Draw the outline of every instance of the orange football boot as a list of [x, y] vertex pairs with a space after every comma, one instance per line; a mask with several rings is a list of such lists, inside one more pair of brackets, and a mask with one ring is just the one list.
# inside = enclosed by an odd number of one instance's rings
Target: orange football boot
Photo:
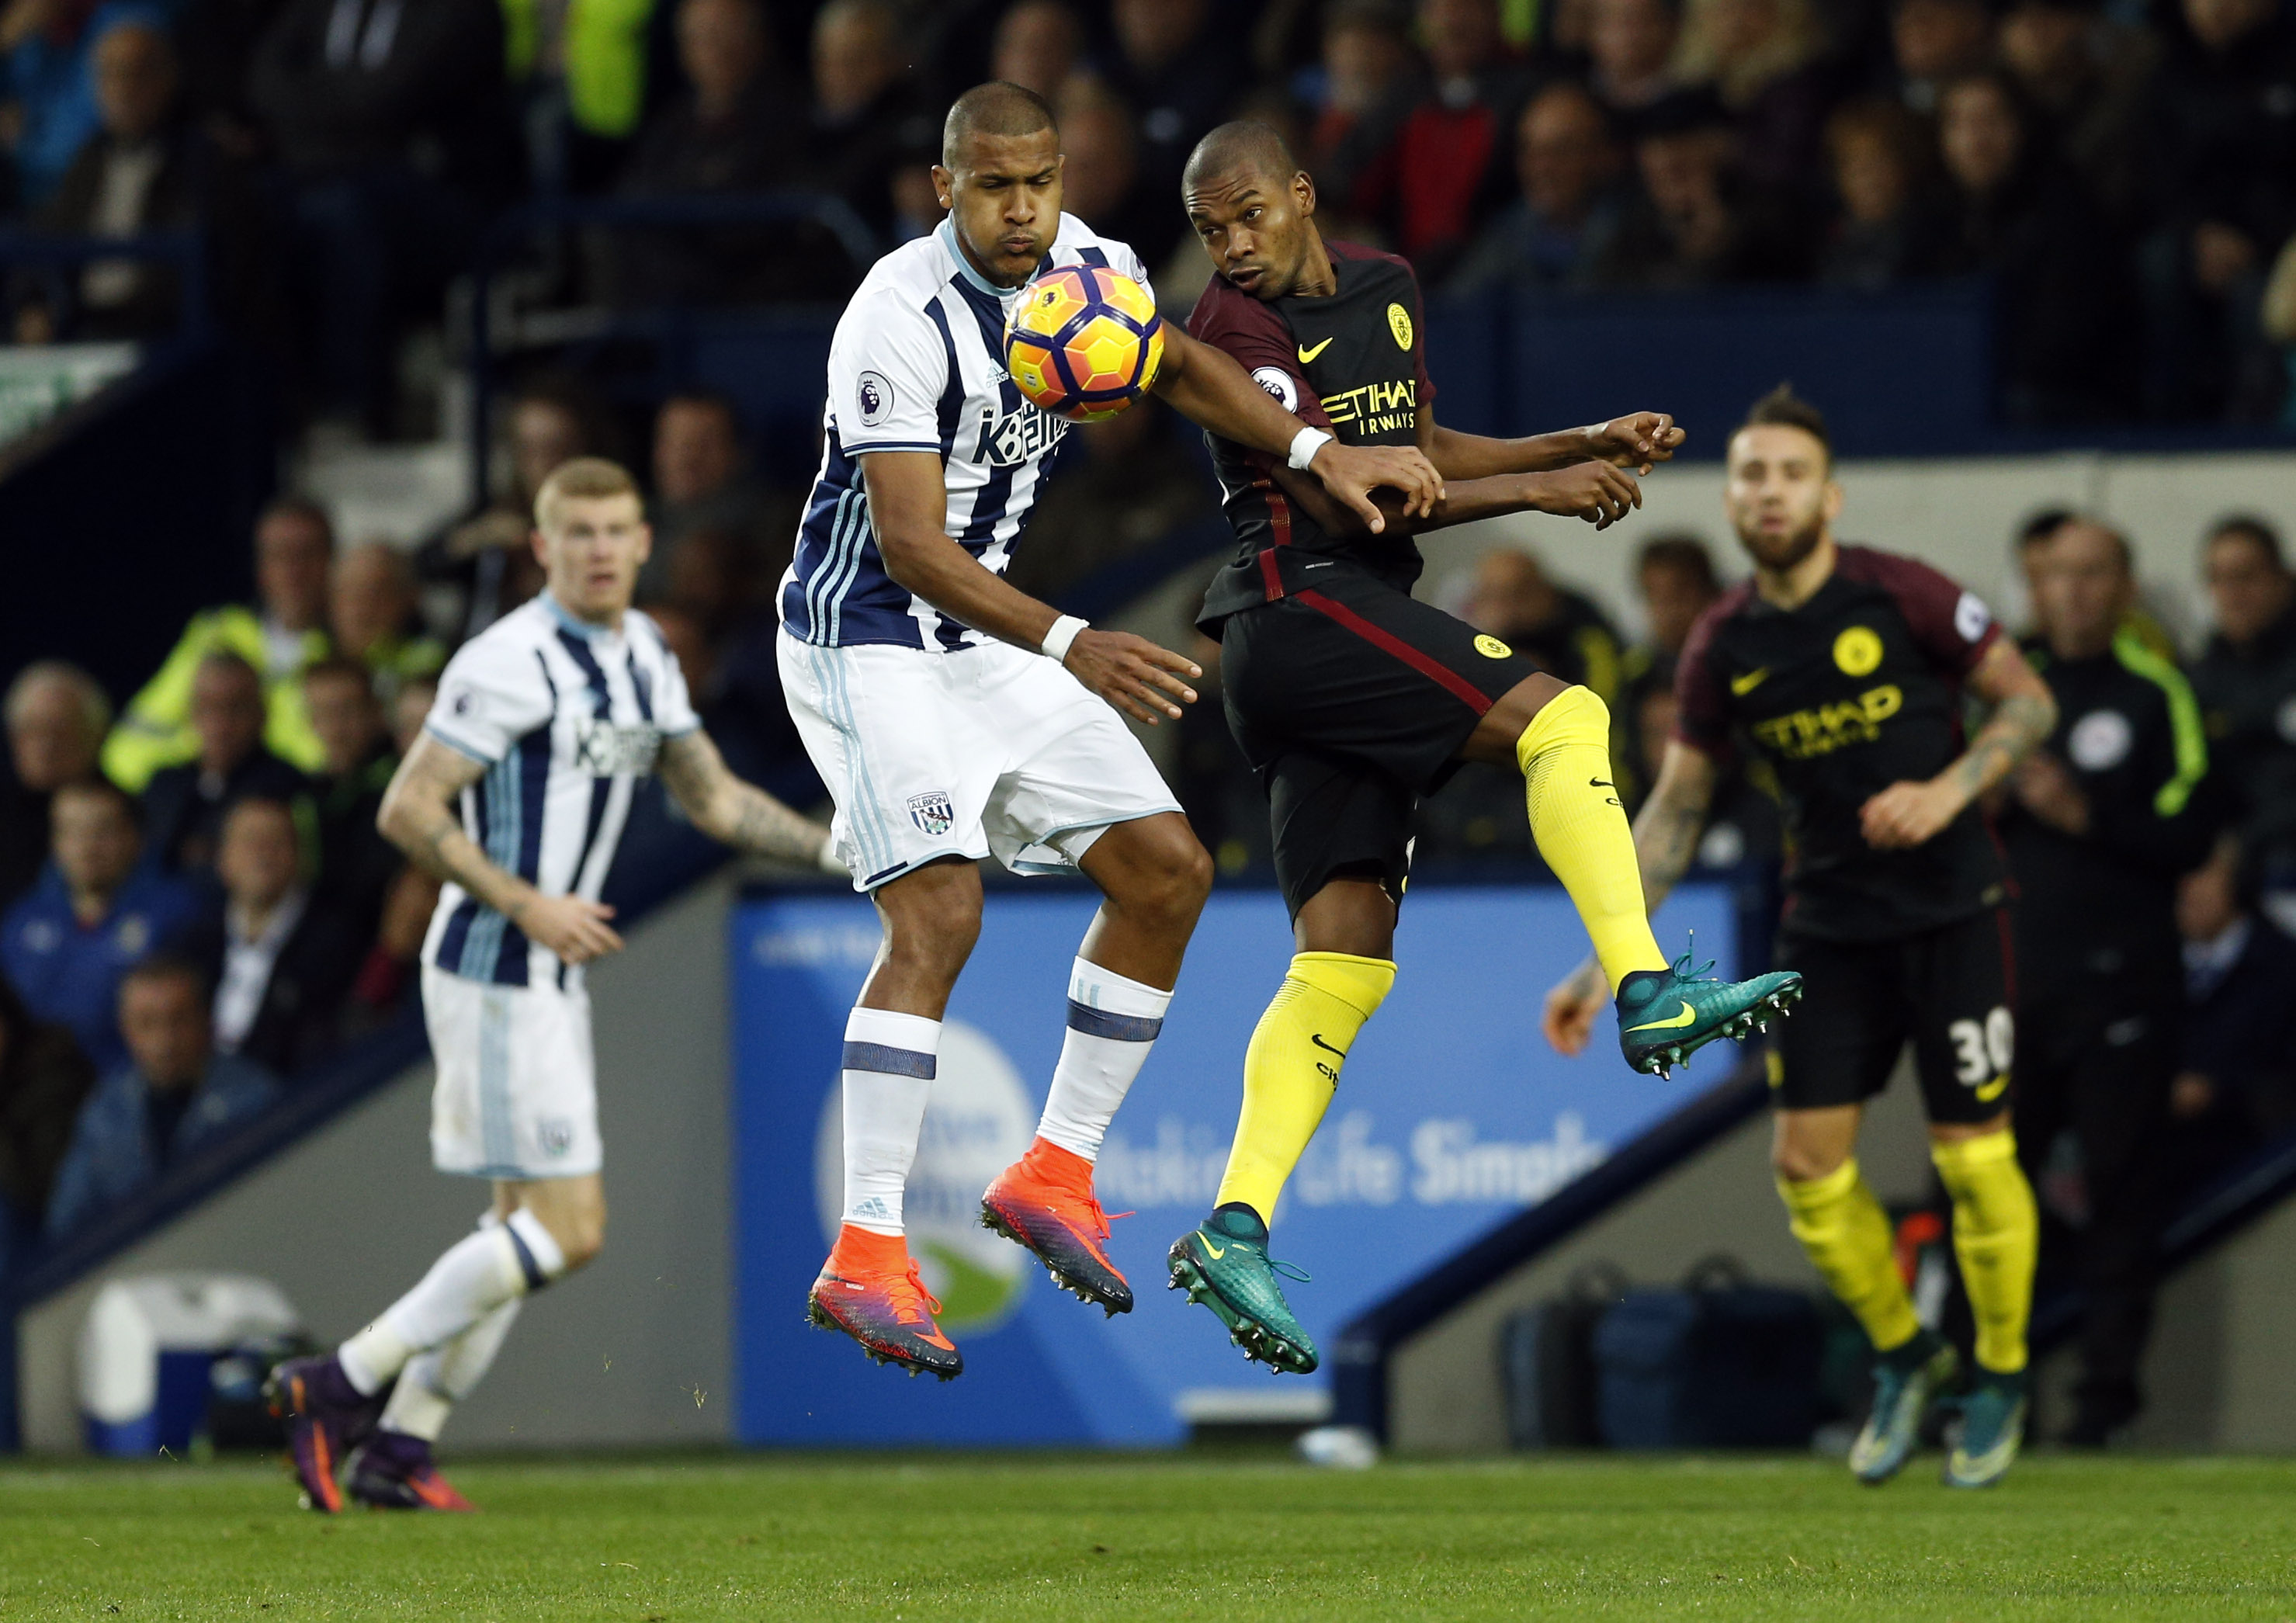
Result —
[[1104, 1308], [1109, 1316], [1131, 1311], [1135, 1300], [1128, 1282], [1105, 1253], [1111, 1223], [1093, 1191], [1093, 1165], [1073, 1152], [1037, 1136], [1023, 1157], [991, 1183], [982, 1199], [981, 1225], [1023, 1246], [1043, 1261], [1055, 1285]]
[[963, 1372], [962, 1356], [934, 1319], [942, 1306], [925, 1288], [903, 1237], [883, 1235], [845, 1224], [808, 1296], [808, 1316], [816, 1325], [849, 1334], [876, 1362], [900, 1364], [913, 1375], [928, 1372], [947, 1381]]

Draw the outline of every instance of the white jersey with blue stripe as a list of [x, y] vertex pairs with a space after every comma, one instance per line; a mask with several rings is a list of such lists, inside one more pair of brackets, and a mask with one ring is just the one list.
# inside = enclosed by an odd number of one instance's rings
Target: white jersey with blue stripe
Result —
[[[488, 769], [461, 798], [463, 829], [491, 861], [550, 896], [572, 893], [596, 900], [616, 853], [638, 778], [652, 771], [662, 742], [700, 727], [678, 664], [654, 623], [637, 611], [627, 612], [619, 633], [577, 619], [546, 591], [471, 640], [448, 661], [425, 727], [428, 734]], [[451, 881], [443, 890], [424, 944], [422, 962], [447, 972], [502, 986], [578, 985], [580, 972]]]
[[[883, 568], [868, 510], [859, 458], [877, 451], [931, 452], [942, 457], [947, 500], [945, 531], [992, 571], [1002, 575], [1068, 423], [1027, 402], [1005, 373], [1001, 334], [1011, 303], [1021, 291], [989, 283], [964, 259], [949, 221], [876, 262], [836, 326], [829, 362], [823, 463], [808, 501], [792, 563], [778, 594], [783, 625], [800, 642], [824, 646], [889, 643], [936, 652], [977, 645], [982, 637], [890, 579]], [[1147, 285], [1145, 269], [1131, 247], [1099, 237], [1073, 216], [1065, 216], [1038, 272], [1078, 265], [1105, 266]]]

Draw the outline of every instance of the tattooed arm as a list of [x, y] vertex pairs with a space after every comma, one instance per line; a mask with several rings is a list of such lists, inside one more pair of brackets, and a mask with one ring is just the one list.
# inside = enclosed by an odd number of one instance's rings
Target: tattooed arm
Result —
[[485, 774], [488, 766], [427, 734], [420, 734], [387, 787], [377, 818], [379, 830], [425, 873], [456, 884], [569, 963], [583, 963], [621, 948], [622, 939], [607, 923], [614, 910], [575, 895], [545, 896], [531, 884], [491, 862], [464, 832], [455, 805], [463, 792]]
[[1945, 829], [1975, 799], [2000, 781], [2051, 734], [2058, 712], [2051, 692], [2013, 643], [2005, 638], [1997, 641], [1967, 678], [1967, 686], [1980, 700], [1993, 706], [1993, 713], [1961, 756], [1931, 781], [1896, 783], [1869, 799], [1860, 810], [1862, 832], [1869, 845], [1887, 850], [1918, 847]]
[[664, 742], [657, 769], [666, 786], [699, 830], [717, 840], [744, 852], [836, 873], [844, 871], [828, 853], [829, 831], [806, 818], [762, 791], [734, 775], [706, 734], [698, 729]]
[[[1654, 912], [1686, 872], [1694, 855], [1710, 806], [1718, 774], [1715, 760], [1702, 750], [1677, 740], [1669, 743], [1659, 778], [1634, 824], [1636, 851], [1646, 909]], [[1598, 963], [1591, 956], [1546, 996], [1543, 1028], [1552, 1045], [1567, 1055], [1581, 1052], [1591, 1036], [1594, 1022], [1611, 990]]]

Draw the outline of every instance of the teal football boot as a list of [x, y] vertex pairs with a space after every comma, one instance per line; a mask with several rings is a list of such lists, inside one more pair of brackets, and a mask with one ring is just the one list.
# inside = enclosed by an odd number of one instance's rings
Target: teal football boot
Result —
[[1962, 1416], [1961, 1433], [1949, 1452], [1943, 1480], [1953, 1488], [1973, 1488], [1990, 1487], [2000, 1481], [2019, 1454], [2028, 1412], [2027, 1381], [2024, 1373], [2004, 1374], [1979, 1368], [1975, 1385], [1959, 1402]]
[[1951, 1384], [1958, 1369], [1958, 1355], [1953, 1347], [1933, 1332], [1923, 1329], [1906, 1346], [1876, 1357], [1874, 1370], [1874, 1391], [1871, 1413], [1850, 1450], [1849, 1463], [1858, 1480], [1877, 1487], [1901, 1471], [1918, 1442], [1923, 1420], [1938, 1394]]
[[1251, 1360], [1267, 1363], [1277, 1373], [1311, 1373], [1319, 1365], [1318, 1352], [1289, 1308], [1277, 1281], [1277, 1275], [1305, 1283], [1310, 1276], [1298, 1268], [1267, 1257], [1267, 1227], [1250, 1210], [1235, 1207], [1215, 1211], [1204, 1223], [1176, 1242], [1168, 1251], [1170, 1289], [1185, 1291], [1190, 1300], [1208, 1307], [1228, 1329], [1231, 1340]]
[[1623, 1055], [1632, 1069], [1665, 1078], [1695, 1050], [1718, 1038], [1742, 1038], [1766, 1029], [1770, 1019], [1782, 1018], [1802, 994], [1802, 980], [1798, 971], [1775, 971], [1730, 983], [1708, 977], [1712, 963], [1692, 969], [1693, 952], [1687, 951], [1667, 970], [1639, 971], [1627, 975], [1616, 1000]]

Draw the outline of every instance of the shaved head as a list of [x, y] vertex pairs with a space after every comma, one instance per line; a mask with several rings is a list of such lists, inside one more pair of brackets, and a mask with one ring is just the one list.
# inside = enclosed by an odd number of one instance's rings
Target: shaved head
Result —
[[1256, 176], [1280, 185], [1301, 170], [1282, 134], [1267, 124], [1249, 120], [1236, 120], [1215, 127], [1200, 141], [1189, 157], [1183, 176], [1184, 193], [1192, 192], [1215, 179]]
[[1005, 81], [991, 81], [965, 91], [952, 105], [943, 126], [942, 165], [953, 170], [960, 168], [964, 147], [976, 135], [1016, 139], [1058, 129], [1052, 109], [1042, 96], [1024, 86]]

